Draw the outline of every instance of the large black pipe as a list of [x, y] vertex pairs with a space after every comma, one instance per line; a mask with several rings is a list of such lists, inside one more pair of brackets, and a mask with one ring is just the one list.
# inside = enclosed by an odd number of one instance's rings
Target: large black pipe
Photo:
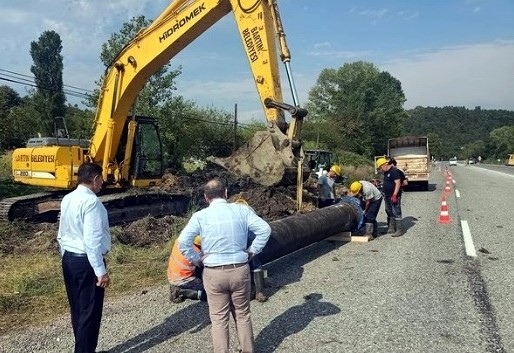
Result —
[[327, 207], [304, 214], [294, 215], [280, 220], [269, 222], [272, 230], [270, 238], [259, 257], [260, 261], [265, 264], [333, 235], [353, 229], [356, 225], [358, 220], [358, 214], [356, 209], [351, 204], [345, 203], [341, 203]]

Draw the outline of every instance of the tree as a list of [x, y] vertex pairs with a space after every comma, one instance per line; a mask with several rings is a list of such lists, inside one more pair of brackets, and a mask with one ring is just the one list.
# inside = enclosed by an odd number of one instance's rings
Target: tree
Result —
[[76, 106], [67, 105], [66, 110], [66, 123], [70, 137], [84, 139], [88, 139], [90, 138], [93, 119], [94, 115], [92, 111], [86, 109], [84, 110], [80, 109]]
[[439, 135], [435, 133], [429, 133], [427, 135], [429, 147], [429, 151], [430, 155], [440, 159], [442, 154], [442, 146], [441, 148], [442, 143], [441, 139]]
[[12, 109], [22, 104], [22, 99], [16, 91], [8, 86], [2, 85], [4, 86], [0, 86], [0, 149], [7, 149], [13, 146], [17, 145], [17, 141], [13, 141], [13, 128], [15, 125], [11, 115]]
[[512, 126], [505, 126], [492, 130], [489, 136], [492, 143], [493, 150], [493, 154], [494, 158], [504, 159], [508, 153], [514, 153], [514, 125]]
[[315, 123], [324, 122], [324, 124], [319, 125], [331, 139], [323, 142], [331, 149], [339, 148], [370, 157], [377, 154], [384, 154], [387, 140], [391, 137], [398, 136], [402, 133], [402, 125], [407, 116], [403, 108], [405, 97], [401, 87], [401, 83], [387, 72], [380, 72], [373, 64], [360, 61], [350, 64], [346, 64], [338, 69], [323, 69], [316, 84], [309, 93], [309, 100], [307, 107], [310, 113], [308, 120]]
[[37, 136], [41, 131], [39, 124], [34, 123], [34, 117], [39, 115], [39, 106], [32, 96], [27, 96], [22, 99], [21, 104], [12, 108], [9, 115], [10, 126], [9, 133], [9, 148], [16, 147], [23, 147], [29, 138], [32, 137]]
[[[504, 148], [499, 145], [502, 141], [509, 141], [505, 136], [499, 137], [490, 134], [493, 130], [514, 125], [514, 112], [503, 110], [468, 109], [464, 107], [446, 106], [448, 107], [417, 107], [409, 111], [409, 117], [405, 123], [405, 132], [409, 135], [427, 135], [431, 133], [437, 134], [440, 139], [440, 151], [437, 157], [444, 159], [455, 156], [462, 158], [479, 155], [484, 158], [495, 157], [505, 158], [497, 154]], [[484, 147], [482, 151], [475, 145], [471, 148], [470, 142], [482, 141]], [[490, 141], [495, 138], [495, 142]]]
[[34, 75], [37, 88], [34, 98], [38, 107], [37, 112], [36, 120], [39, 120], [41, 133], [45, 135], [53, 135], [54, 117], [64, 117], [66, 99], [63, 90], [63, 81], [62, 77], [63, 67], [63, 58], [61, 54], [62, 44], [60, 37], [55, 31], [44, 31], [37, 42], [31, 42], [30, 53], [34, 63], [31, 67], [31, 71]]

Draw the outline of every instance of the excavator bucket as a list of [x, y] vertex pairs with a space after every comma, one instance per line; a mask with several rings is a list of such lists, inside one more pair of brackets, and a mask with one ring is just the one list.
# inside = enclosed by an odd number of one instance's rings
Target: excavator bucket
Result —
[[[270, 131], [262, 131], [255, 134], [250, 141], [237, 150], [234, 154], [225, 158], [209, 157], [210, 161], [219, 165], [236, 175], [243, 177], [245, 176], [249, 177], [257, 183], [266, 186], [295, 184], [297, 179], [297, 164], [300, 159], [293, 154], [293, 151], [289, 145], [289, 141], [284, 135]], [[304, 169], [302, 177], [304, 180], [309, 174], [308, 168]]]

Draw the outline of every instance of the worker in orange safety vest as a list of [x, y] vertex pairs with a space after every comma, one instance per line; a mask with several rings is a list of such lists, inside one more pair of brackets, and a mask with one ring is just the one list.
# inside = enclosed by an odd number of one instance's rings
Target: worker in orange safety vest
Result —
[[[170, 300], [174, 303], [179, 303], [187, 299], [199, 300], [206, 301], [207, 299], [205, 291], [202, 282], [203, 267], [198, 267], [191, 263], [178, 249], [178, 241], [175, 240], [168, 262], [167, 277], [170, 284]], [[193, 243], [195, 251], [200, 252], [201, 250], [201, 236], [196, 236]]]
[[[187, 299], [207, 301], [206, 293], [203, 286], [202, 279], [203, 267], [197, 267], [192, 263], [182, 254], [178, 248], [178, 241], [175, 240], [168, 262], [167, 277], [170, 284], [170, 300], [174, 303], [179, 303]], [[268, 299], [264, 292], [264, 271], [258, 255], [250, 259], [250, 268], [252, 275], [252, 295], [258, 302], [264, 302]], [[193, 242], [195, 252], [201, 252], [201, 236], [197, 235]], [[245, 205], [251, 208], [244, 199], [239, 198], [235, 202]], [[252, 239], [253, 234], [249, 234], [250, 242]]]

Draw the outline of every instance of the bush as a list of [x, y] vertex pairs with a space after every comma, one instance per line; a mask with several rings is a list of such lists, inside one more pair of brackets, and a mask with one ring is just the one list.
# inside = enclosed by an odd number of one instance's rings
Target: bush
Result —
[[338, 164], [342, 166], [343, 179], [342, 182], [345, 186], [349, 187], [352, 182], [358, 180], [370, 180], [378, 177], [374, 174], [373, 161], [366, 157], [356, 154], [352, 152], [344, 151], [338, 151], [337, 156]]
[[11, 170], [12, 164], [11, 162], [12, 158], [12, 153], [13, 152], [9, 151], [0, 156], [0, 180], [12, 180]]

